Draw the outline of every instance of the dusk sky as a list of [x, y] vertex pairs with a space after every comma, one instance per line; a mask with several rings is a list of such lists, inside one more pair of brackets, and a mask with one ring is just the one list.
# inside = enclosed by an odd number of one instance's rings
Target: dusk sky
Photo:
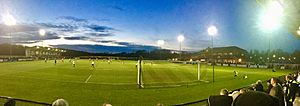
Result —
[[[157, 40], [166, 40], [162, 48], [179, 50], [179, 44], [176, 37], [180, 34], [184, 34], [185, 38], [182, 44], [183, 50], [194, 51], [204, 49], [211, 45], [211, 39], [207, 32], [207, 28], [213, 25], [217, 27], [218, 31], [214, 38], [214, 45], [219, 47], [224, 46], [238, 46], [247, 50], [256, 49], [265, 51], [268, 47], [269, 38], [271, 41], [271, 49], [283, 49], [286, 51], [291, 52], [296, 49], [300, 49], [300, 39], [293, 35], [284, 27], [280, 27], [275, 30], [269, 31], [262, 30], [259, 26], [259, 17], [263, 9], [255, 0], [0, 0], [0, 43], [8, 43], [9, 39], [9, 32], [12, 32], [13, 41], [18, 44], [23, 44], [31, 46], [39, 45], [65, 47], [64, 44], [71, 48], [81, 49], [85, 51], [97, 52], [97, 47], [101, 53], [101, 46], [107, 46], [113, 48], [126, 47], [138, 49], [149, 48], [156, 45]], [[3, 18], [9, 14], [15, 18], [17, 25], [11, 27], [4, 25]], [[38, 30], [42, 28], [46, 30], [46, 36], [42, 37], [38, 36]], [[89, 48], [91, 44], [95, 48]]]

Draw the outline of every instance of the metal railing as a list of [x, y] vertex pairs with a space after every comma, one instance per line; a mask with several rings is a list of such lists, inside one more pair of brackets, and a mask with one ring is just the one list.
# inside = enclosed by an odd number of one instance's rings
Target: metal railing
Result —
[[4, 105], [8, 100], [13, 100], [15, 102], [15, 106], [51, 106], [51, 104], [49, 103], [34, 101], [22, 99], [9, 97], [7, 96], [0, 96], [0, 104]]
[[[204, 99], [200, 100], [189, 102], [172, 105], [175, 106], [180, 106], [193, 105], [197, 104], [199, 106], [208, 106], [208, 99]], [[249, 88], [253, 86], [250, 85], [245, 87], [244, 87], [233, 90], [231, 91], [240, 91], [238, 90], [245, 88]], [[276, 77], [280, 80], [284, 80], [284, 77], [287, 75], [284, 75]], [[268, 82], [270, 80], [264, 80], [266, 81], [262, 81], [264, 82]], [[295, 73], [291, 73], [289, 74], [293, 74]]]

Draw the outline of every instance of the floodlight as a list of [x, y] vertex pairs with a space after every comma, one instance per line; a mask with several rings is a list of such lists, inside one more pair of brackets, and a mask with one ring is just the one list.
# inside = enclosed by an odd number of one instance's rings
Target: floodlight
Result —
[[40, 29], [39, 32], [40, 37], [41, 36], [45, 36], [46, 32], [44, 29]]
[[16, 25], [16, 21], [14, 17], [12, 15], [8, 14], [3, 16], [3, 21], [5, 25], [11, 26]]
[[216, 27], [214, 26], [210, 26], [207, 30], [208, 34], [211, 36], [212, 36], [216, 35], [218, 31]]
[[242, 59], [240, 58], [239, 57], [238, 62], [242, 62]]
[[260, 17], [259, 24], [260, 24], [259, 27], [263, 30], [272, 30], [276, 29], [281, 26], [281, 21], [282, 21], [281, 19], [283, 15], [283, 8], [278, 1], [272, 1], [269, 5], [267, 9], [264, 11]]
[[300, 35], [300, 28], [297, 32], [298, 35]]
[[184, 37], [181, 33], [177, 38], [178, 42], [183, 42], [184, 41]]
[[274, 58], [277, 56], [274, 54], [273, 57]]

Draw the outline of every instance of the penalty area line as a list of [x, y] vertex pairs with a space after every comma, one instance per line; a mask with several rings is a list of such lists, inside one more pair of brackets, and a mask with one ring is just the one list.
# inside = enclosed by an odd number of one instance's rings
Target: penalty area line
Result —
[[90, 76], [85, 80], [85, 83], [89, 83], [88, 82], [92, 75], [88, 75]]

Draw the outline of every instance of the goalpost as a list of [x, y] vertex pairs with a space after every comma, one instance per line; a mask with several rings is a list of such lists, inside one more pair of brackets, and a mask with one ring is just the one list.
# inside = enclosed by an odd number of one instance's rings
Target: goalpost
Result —
[[[206, 65], [201, 62], [202, 61], [197, 61], [195, 65], [197, 65], [196, 67], [191, 70], [194, 70], [193, 74], [194, 74], [193, 77], [194, 75], [193, 79], [183, 79], [187, 77], [188, 76], [180, 76], [184, 78], [178, 78], [185, 81], [182, 82], [188, 82], [200, 81], [207, 82], [206, 76], [207, 68], [206, 70]], [[142, 73], [144, 72], [143, 68], [144, 68], [143, 66], [144, 62], [142, 57], [140, 57], [136, 62], [136, 67], [137, 71], [136, 74], [137, 72], [136, 79], [136, 83], [140, 89], [141, 89], [145, 87], [143, 81], [143, 74], [147, 74], [148, 76], [148, 73]], [[158, 87], [154, 85], [156, 84], [160, 84], [158, 83], [150, 83], [146, 86], [151, 87]], [[179, 81], [178, 80], [178, 84], [182, 84], [183, 83]], [[161, 86], [163, 85], [159, 85], [157, 86]], [[196, 71], [198, 72], [194, 73]], [[177, 74], [179, 73], [174, 73]], [[171, 82], [170, 84], [172, 84]], [[195, 75], [196, 74], [198, 75]], [[175, 85], [175, 82], [174, 83]]]
[[198, 60], [197, 64], [198, 62], [198, 81], [200, 81], [200, 62]]
[[208, 71], [207, 66], [208, 64], [205, 62], [198, 61], [197, 64], [197, 80], [203, 82], [208, 82], [207, 78], [206, 74], [207, 76], [207, 69]]

